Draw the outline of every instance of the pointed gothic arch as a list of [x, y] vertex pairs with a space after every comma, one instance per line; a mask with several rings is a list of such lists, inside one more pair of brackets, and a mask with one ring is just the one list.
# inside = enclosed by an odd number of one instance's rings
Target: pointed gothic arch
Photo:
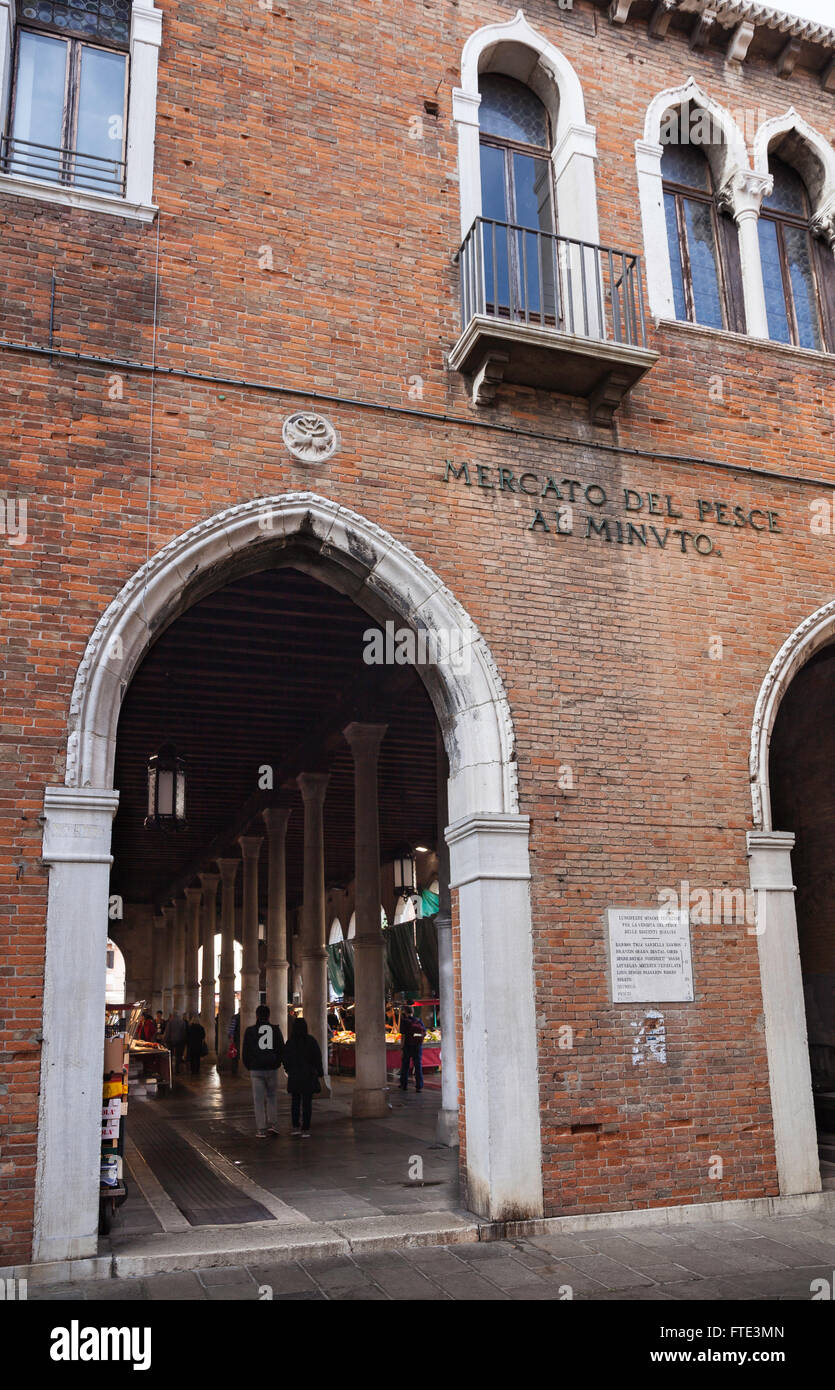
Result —
[[[492, 653], [468, 614], [439, 577], [403, 543], [368, 519], [314, 493], [289, 493], [247, 501], [207, 518], [169, 542], [129, 579], [101, 617], [80, 663], [70, 704], [65, 785], [45, 788], [43, 860], [49, 871], [34, 1260], [67, 1259], [96, 1253], [101, 1054], [89, 1042], [101, 1032], [112, 822], [119, 800], [113, 784], [118, 716], [129, 682], [155, 639], [199, 598], [265, 565], [290, 564], [339, 590], [381, 622], [394, 614], [429, 638], [455, 634], [455, 642], [426, 641], [435, 663], [421, 669], [442, 733], [449, 763], [450, 879], [459, 894], [461, 997], [466, 1104], [467, 1196], [472, 1210], [496, 1220], [542, 1215], [543, 1206], [527, 815], [519, 815], [513, 726], [506, 694]], [[515, 1038], [511, 1055], [504, 1046], [507, 1036]]]

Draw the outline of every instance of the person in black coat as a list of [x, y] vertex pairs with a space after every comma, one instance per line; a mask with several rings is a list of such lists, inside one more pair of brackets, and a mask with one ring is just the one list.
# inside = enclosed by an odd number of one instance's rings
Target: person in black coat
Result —
[[190, 1072], [193, 1076], [199, 1074], [203, 1046], [206, 1034], [197, 1014], [191, 1014], [188, 1018], [186, 1033], [186, 1048]]
[[285, 1046], [282, 1061], [288, 1077], [287, 1091], [291, 1096], [291, 1111], [292, 1133], [294, 1137], [310, 1137], [313, 1095], [321, 1091], [320, 1078], [324, 1076], [322, 1055], [318, 1042], [308, 1032], [307, 1022], [303, 1018], [295, 1018], [292, 1023], [289, 1038]]

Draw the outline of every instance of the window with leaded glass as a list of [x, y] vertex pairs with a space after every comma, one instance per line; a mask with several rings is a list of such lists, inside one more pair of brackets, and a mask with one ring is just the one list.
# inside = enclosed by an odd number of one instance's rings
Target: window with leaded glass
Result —
[[710, 164], [702, 148], [693, 143], [666, 145], [661, 163], [665, 214], [676, 318], [709, 327], [745, 331], [736, 225], [717, 207]]
[[130, 0], [34, 0], [21, 6], [16, 37], [15, 72], [10, 118], [2, 152], [2, 169], [10, 174], [118, 195], [124, 191], [124, 161], [130, 19]]
[[831, 328], [827, 323], [827, 293], [831, 296], [835, 270], [831, 251], [813, 237], [810, 228], [811, 211], [807, 189], [799, 173], [778, 157], [770, 157], [769, 170], [774, 180], [773, 192], [763, 199], [758, 227], [769, 334], [772, 340], [815, 350], [835, 347]]
[[500, 74], [484, 74], [479, 81], [481, 100], [479, 110], [483, 256], [487, 312], [554, 319], [555, 226], [548, 112], [535, 93], [521, 82]]

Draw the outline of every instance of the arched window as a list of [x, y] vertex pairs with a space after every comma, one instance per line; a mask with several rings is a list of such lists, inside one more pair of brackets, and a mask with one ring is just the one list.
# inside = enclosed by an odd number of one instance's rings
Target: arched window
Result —
[[801, 175], [777, 156], [769, 156], [769, 169], [774, 181], [773, 193], [764, 197], [759, 222], [759, 237], [769, 334], [772, 340], [820, 351], [826, 346], [835, 349], [831, 328], [825, 332], [826, 296], [835, 278], [832, 253], [812, 235], [810, 228], [811, 209], [808, 191]]
[[482, 215], [485, 220], [483, 245], [487, 312], [517, 316], [553, 312], [553, 241], [537, 233], [555, 233], [550, 124], [547, 110], [536, 94], [519, 80], [497, 73], [484, 73], [479, 80], [479, 115]]
[[720, 210], [715, 194], [713, 173], [706, 152], [695, 143], [666, 144], [661, 161], [665, 216], [676, 318], [709, 327], [745, 332], [745, 324], [737, 232], [734, 222]]

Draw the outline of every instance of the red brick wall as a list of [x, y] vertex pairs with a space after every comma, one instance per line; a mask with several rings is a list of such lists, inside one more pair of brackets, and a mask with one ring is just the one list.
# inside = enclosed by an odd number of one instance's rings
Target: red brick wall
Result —
[[[515, 3], [438, 3], [401, 14], [376, 3], [275, 5], [164, 2], [155, 181], [161, 219], [152, 227], [0, 196], [5, 281], [0, 338], [46, 346], [52, 268], [56, 271], [55, 346], [146, 363], [151, 356], [155, 268], [159, 251], [158, 363], [449, 415], [449, 422], [321, 402], [342, 436], [342, 451], [319, 471], [293, 462], [281, 443], [281, 423], [302, 398], [165, 376], [157, 377], [149, 507], [150, 376], [125, 368], [122, 400], [108, 397], [114, 368], [2, 351], [2, 417], [13, 422], [7, 493], [28, 499], [30, 541], [2, 548], [4, 739], [0, 935], [1, 1246], [6, 1259], [27, 1258], [31, 1221], [46, 878], [39, 865], [43, 785], [63, 778], [69, 692], [87, 641], [106, 604], [151, 552], [214, 510], [262, 494], [310, 488], [366, 514], [413, 547], [461, 599], [491, 646], [509, 694], [518, 742], [520, 809], [532, 817], [534, 939], [546, 1195], [549, 1214], [773, 1193], [776, 1189], [755, 939], [737, 926], [693, 927], [696, 1004], [667, 1007], [668, 1065], [631, 1066], [631, 1011], [608, 1003], [602, 920], [607, 905], [652, 905], [664, 885], [745, 886], [750, 803], [747, 760], [753, 701], [771, 658], [793, 626], [832, 594], [832, 542], [809, 532], [811, 487], [658, 458], [666, 453], [813, 478], [831, 467], [833, 362], [685, 328], [650, 329], [661, 360], [622, 409], [615, 433], [589, 428], [583, 403], [517, 389], [503, 391], [494, 410], [473, 413], [462, 381], [443, 365], [459, 329], [453, 253], [460, 237], [452, 99], [464, 39], [481, 23], [513, 17]], [[819, 130], [832, 131], [832, 97], [801, 71], [787, 84], [756, 63], [734, 71], [677, 38], [650, 43], [641, 24], [615, 28], [584, 0], [565, 12], [549, 0], [530, 0], [525, 13], [576, 65], [597, 137], [601, 240], [643, 250], [633, 150], [651, 97], [691, 74], [725, 105], [776, 115], [790, 102]], [[603, 484], [619, 517], [623, 487], [670, 495], [691, 520], [698, 498], [777, 510], [781, 535], [701, 525], [723, 554], [700, 557], [666, 549], [530, 531], [534, 500], [442, 479], [445, 459], [484, 465]], [[569, 762], [576, 790], [564, 796], [555, 773]], [[710, 1154], [724, 1156], [724, 1179], [708, 1178]], [[560, 1025], [574, 1028], [574, 1051], [558, 1048]], [[723, 660], [708, 656], [714, 634], [725, 639]], [[262, 246], [272, 247], [273, 271], [258, 268]], [[423, 399], [409, 399], [412, 376], [423, 378]], [[411, 118], [423, 117], [423, 139], [410, 139]]]

